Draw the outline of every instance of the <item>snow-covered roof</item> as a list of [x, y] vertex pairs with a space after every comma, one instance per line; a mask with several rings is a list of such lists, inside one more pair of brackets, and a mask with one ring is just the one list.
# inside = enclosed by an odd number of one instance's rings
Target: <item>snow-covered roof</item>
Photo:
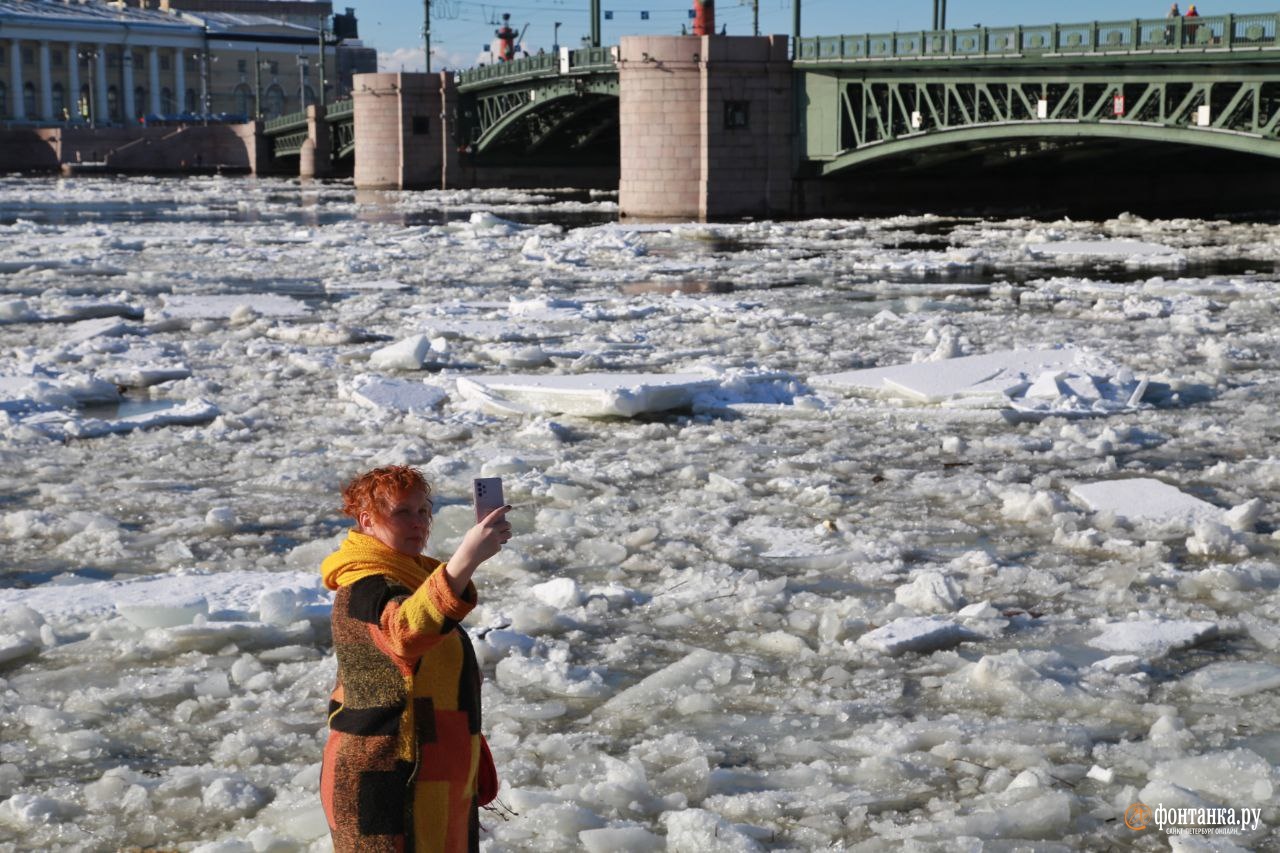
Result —
[[289, 22], [275, 17], [256, 14], [221, 12], [202, 12], [198, 13], [187, 13], [186, 17], [202, 21], [207, 24], [210, 33], [225, 34], [236, 34], [253, 33], [314, 38], [316, 34], [316, 27]]
[[25, 19], [40, 23], [78, 23], [82, 24], [103, 23], [121, 23], [190, 28], [192, 24], [172, 13], [111, 4], [89, 0], [0, 0], [0, 19]]
[[148, 28], [161, 27], [170, 32], [201, 31], [207, 27], [209, 33], [221, 36], [252, 35], [298, 38], [315, 38], [316, 27], [289, 22], [269, 15], [220, 12], [173, 12], [124, 6], [93, 0], [0, 0], [0, 20], [46, 27], [119, 25]]

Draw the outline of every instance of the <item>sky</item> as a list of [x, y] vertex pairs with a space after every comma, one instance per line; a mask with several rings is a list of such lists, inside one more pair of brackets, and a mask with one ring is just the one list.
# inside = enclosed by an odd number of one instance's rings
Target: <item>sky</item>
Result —
[[[510, 12], [513, 28], [525, 31], [523, 44], [528, 53], [552, 49], [555, 37], [554, 22], [560, 21], [559, 44], [576, 47], [590, 31], [589, 0], [515, 0], [508, 4], [462, 0], [431, 0], [433, 69], [470, 67], [490, 60], [486, 51], [503, 12]], [[947, 0], [947, 26], [1034, 24], [1165, 17], [1169, 4], [1136, 0], [1075, 0], [1067, 5], [1039, 0]], [[367, 45], [377, 49], [382, 70], [423, 70], [422, 26], [424, 10], [423, 0], [334, 0], [335, 11], [350, 6], [356, 10], [361, 37]], [[933, 0], [898, 0], [894, 2], [870, 2], [866, 0], [801, 0], [803, 36], [924, 29], [932, 24]], [[682, 25], [688, 25], [692, 0], [601, 0], [602, 13], [613, 12], [612, 20], [602, 18], [602, 42], [615, 45], [622, 35], [679, 33]], [[717, 0], [716, 26], [725, 25], [730, 36], [752, 34], [752, 0]], [[792, 33], [792, 0], [758, 0], [761, 33]], [[1263, 11], [1274, 7], [1274, 3], [1255, 2], [1242, 6], [1217, 6], [1212, 2], [1196, 4], [1201, 15]]]

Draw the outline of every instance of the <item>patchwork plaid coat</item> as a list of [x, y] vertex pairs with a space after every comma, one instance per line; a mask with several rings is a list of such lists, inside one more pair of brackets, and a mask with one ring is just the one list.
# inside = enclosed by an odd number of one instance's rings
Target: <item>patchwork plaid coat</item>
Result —
[[477, 773], [481, 755], [479, 670], [470, 641], [458, 624], [476, 604], [475, 586], [470, 583], [461, 598], [453, 593], [438, 562], [418, 590], [409, 589], [389, 575], [372, 575], [338, 588], [331, 616], [338, 674], [329, 709], [329, 735], [324, 751], [321, 779], [321, 797], [337, 852], [455, 853], [478, 850]]

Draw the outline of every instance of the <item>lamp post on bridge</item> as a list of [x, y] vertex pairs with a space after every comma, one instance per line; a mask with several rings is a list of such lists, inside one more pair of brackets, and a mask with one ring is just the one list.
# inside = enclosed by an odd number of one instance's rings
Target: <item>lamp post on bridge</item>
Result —
[[559, 29], [562, 25], [562, 22], [556, 21], [554, 23], [553, 52], [557, 54], [559, 53], [559, 48], [558, 33]]
[[591, 0], [590, 8], [591, 20], [591, 47], [598, 48], [601, 44], [601, 9], [600, 0]]
[[933, 30], [941, 30], [946, 28], [946, 0], [934, 0], [933, 7]]
[[425, 70], [428, 75], [431, 71], [431, 23], [430, 25], [431, 12], [430, 8], [431, 4], [430, 0], [424, 0], [424, 23], [423, 32], [425, 55]]
[[83, 109], [81, 109], [80, 92], [73, 93], [76, 100], [76, 110], [87, 120], [90, 127], [96, 127], [96, 118], [94, 110], [95, 74], [94, 68], [98, 54], [97, 48], [88, 48], [78, 50], [75, 60], [77, 64], [81, 59], [85, 60], [87, 68], [89, 81]]
[[793, 6], [793, 22], [792, 47], [793, 59], [799, 59], [799, 41], [801, 34], [801, 0], [792, 0]]
[[296, 58], [298, 68], [300, 109], [304, 113], [307, 107], [306, 98], [306, 79], [308, 75], [309, 67], [308, 59], [300, 52]]

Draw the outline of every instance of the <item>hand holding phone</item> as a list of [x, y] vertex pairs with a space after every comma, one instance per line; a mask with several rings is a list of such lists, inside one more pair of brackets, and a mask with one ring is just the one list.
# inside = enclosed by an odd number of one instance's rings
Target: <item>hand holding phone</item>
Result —
[[489, 478], [476, 478], [473, 482], [473, 501], [477, 522], [483, 521], [491, 512], [504, 506], [505, 504], [502, 481], [501, 477], [491, 477]]

